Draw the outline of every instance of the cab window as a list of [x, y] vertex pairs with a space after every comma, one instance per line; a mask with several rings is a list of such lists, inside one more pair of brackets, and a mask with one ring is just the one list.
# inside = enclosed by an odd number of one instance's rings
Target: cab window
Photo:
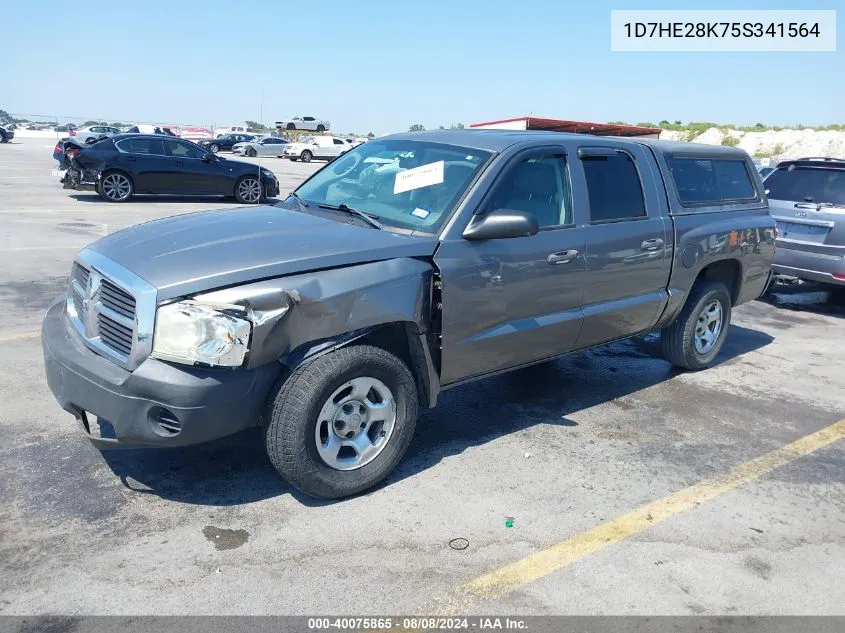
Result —
[[564, 155], [550, 155], [530, 156], [520, 161], [515, 167], [505, 174], [504, 178], [496, 185], [488, 209], [493, 210], [500, 208], [516, 210], [532, 213], [541, 228], [569, 225], [573, 224], [567, 164]]

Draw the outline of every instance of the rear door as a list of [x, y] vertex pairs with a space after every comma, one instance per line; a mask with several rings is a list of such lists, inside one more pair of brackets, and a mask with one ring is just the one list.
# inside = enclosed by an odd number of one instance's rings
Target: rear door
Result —
[[769, 201], [771, 214], [777, 221], [779, 235], [777, 240], [776, 263], [798, 269], [814, 271], [825, 275], [844, 273], [842, 261], [845, 256], [845, 163], [817, 164], [802, 161], [802, 163], [778, 168], [765, 179], [764, 185]]
[[586, 142], [578, 148], [577, 169], [572, 170], [584, 182], [588, 203], [588, 223], [586, 227], [586, 269], [583, 300], [584, 324], [576, 346], [582, 348], [649, 330], [656, 322], [667, 299], [667, 288], [671, 259], [670, 222], [662, 216], [658, 190], [653, 183], [649, 159], [643, 148], [635, 145], [605, 146], [591, 146]]
[[169, 183], [173, 176], [174, 165], [172, 159], [165, 155], [165, 150], [161, 139], [145, 137], [129, 137], [114, 143], [120, 152], [118, 159], [122, 167], [132, 176], [136, 193], [162, 193], [168, 191]]

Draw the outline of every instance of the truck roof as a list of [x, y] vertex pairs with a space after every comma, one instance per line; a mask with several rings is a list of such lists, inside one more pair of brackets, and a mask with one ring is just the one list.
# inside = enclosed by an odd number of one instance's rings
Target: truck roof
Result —
[[586, 144], [600, 144], [604, 141], [610, 141], [618, 145], [636, 144], [650, 146], [656, 153], [709, 157], [718, 156], [744, 159], [748, 155], [742, 150], [735, 147], [711, 145], [643, 138], [615, 136], [611, 137], [571, 133], [521, 130], [473, 129], [457, 129], [453, 130], [437, 130], [394, 134], [382, 138], [401, 140], [417, 140], [457, 145], [498, 152], [516, 144], [528, 141], [535, 142], [556, 142], [575, 139]]

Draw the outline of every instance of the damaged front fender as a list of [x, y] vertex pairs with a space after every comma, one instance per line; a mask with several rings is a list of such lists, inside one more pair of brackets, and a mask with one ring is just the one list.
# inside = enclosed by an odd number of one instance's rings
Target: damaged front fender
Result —
[[399, 258], [301, 274], [253, 283], [203, 294], [194, 298], [204, 303], [244, 306], [253, 325], [247, 368], [253, 368], [275, 361], [294, 365], [304, 359], [353, 340], [377, 326], [392, 323], [405, 323], [416, 335], [429, 331], [431, 287], [433, 271], [430, 263], [412, 258]]

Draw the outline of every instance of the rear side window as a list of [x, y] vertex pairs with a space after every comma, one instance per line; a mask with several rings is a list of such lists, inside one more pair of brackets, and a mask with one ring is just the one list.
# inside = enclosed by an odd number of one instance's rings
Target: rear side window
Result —
[[117, 144], [120, 149], [127, 152], [136, 154], [164, 155], [164, 148], [161, 139], [139, 138], [129, 138], [121, 141]]
[[716, 203], [737, 200], [754, 200], [757, 195], [744, 160], [679, 158], [669, 158], [669, 166], [680, 200], [683, 204]]
[[590, 213], [590, 221], [594, 223], [633, 219], [647, 216], [642, 189], [638, 173], [632, 159], [627, 153], [618, 152], [609, 156], [582, 156], [582, 162], [587, 183]]
[[778, 168], [766, 178], [764, 186], [770, 199], [774, 199], [801, 202], [830, 203], [840, 205], [845, 205], [845, 169], [834, 169], [814, 167], [804, 167], [792, 166]]

